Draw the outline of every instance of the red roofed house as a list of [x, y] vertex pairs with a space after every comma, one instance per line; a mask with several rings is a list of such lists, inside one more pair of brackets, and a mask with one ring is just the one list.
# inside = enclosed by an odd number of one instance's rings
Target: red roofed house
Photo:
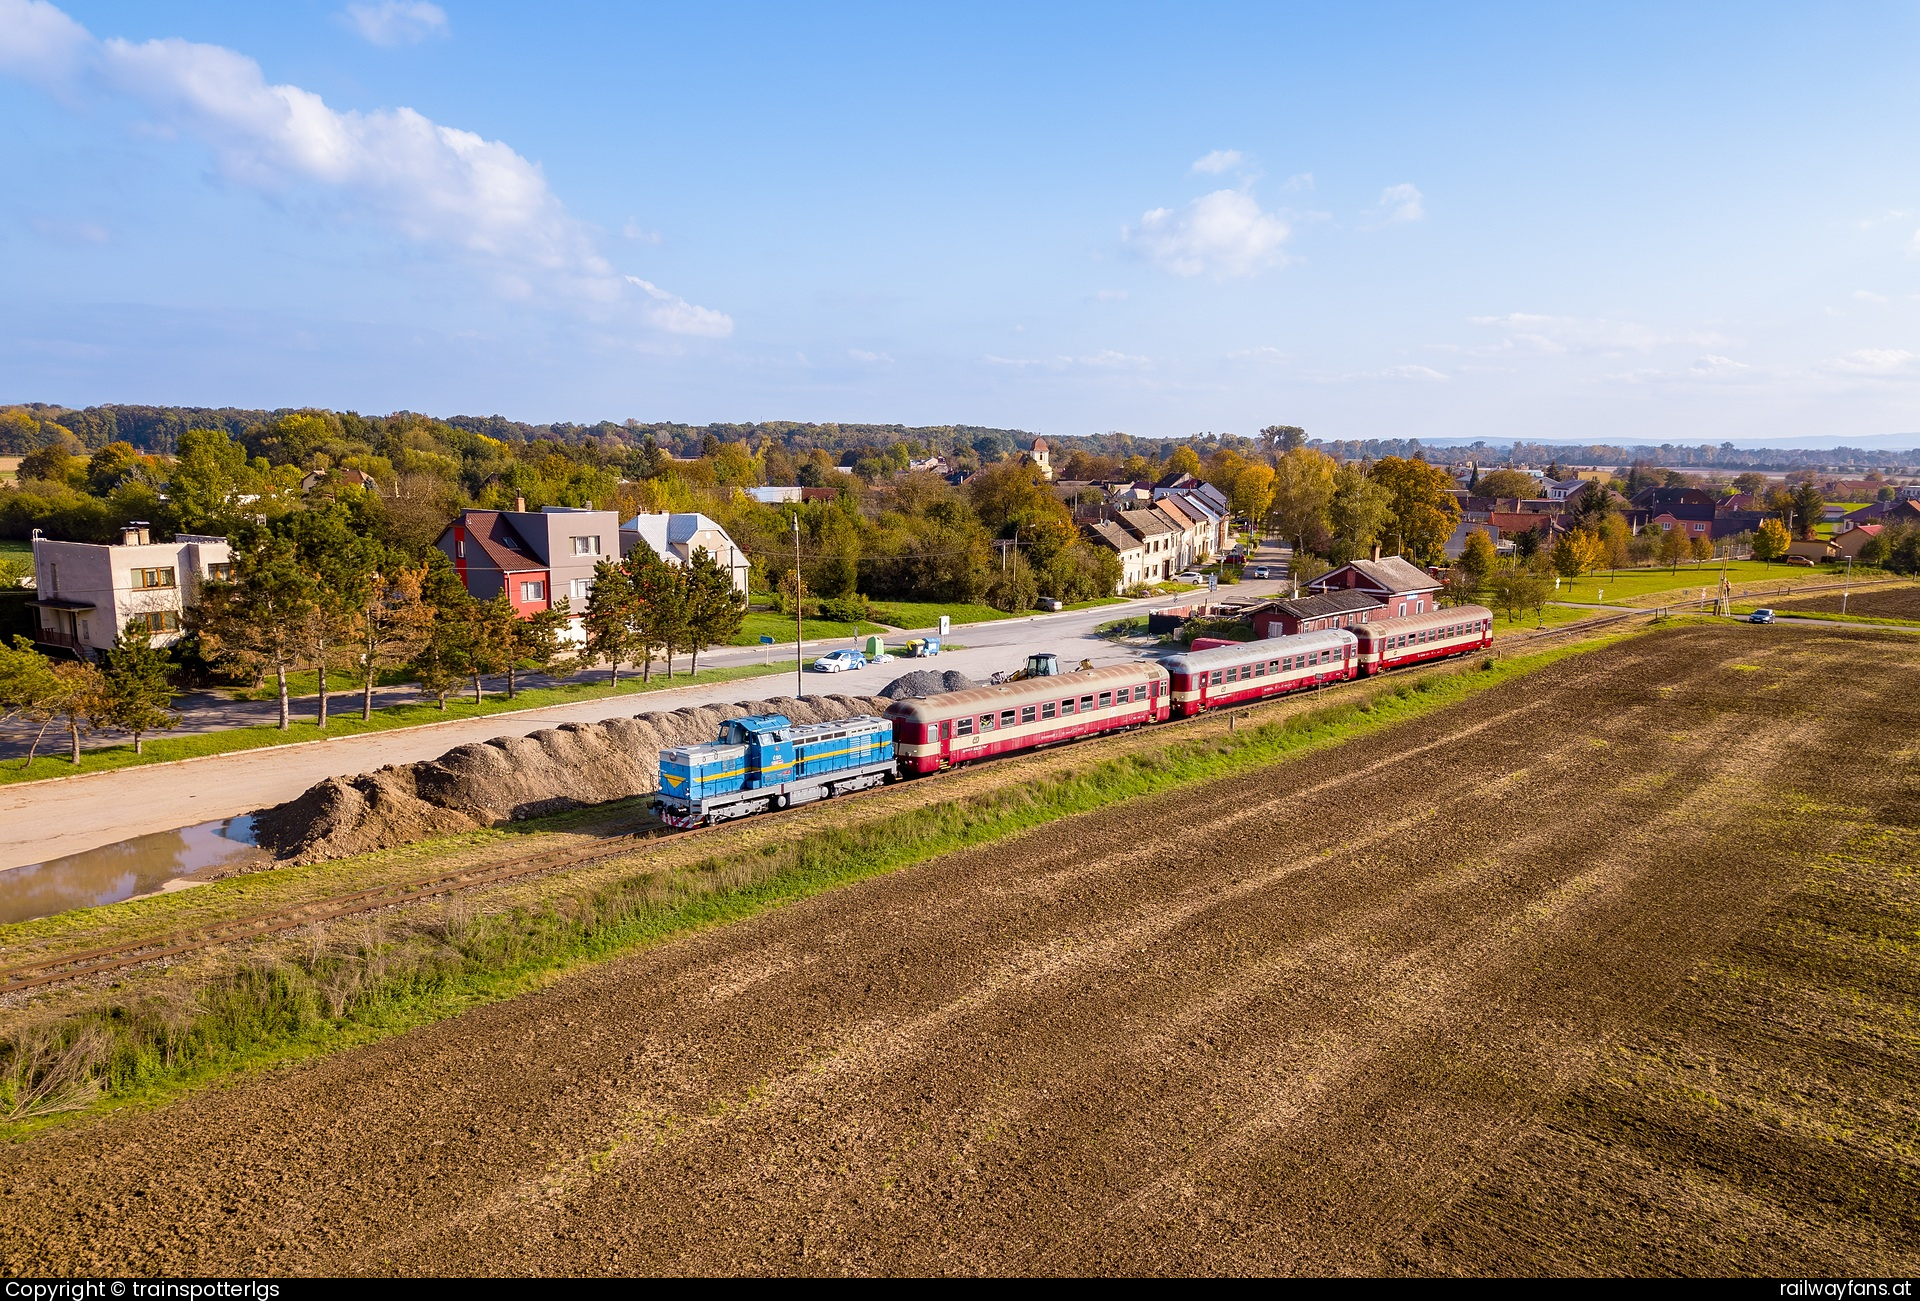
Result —
[[620, 528], [616, 512], [549, 506], [538, 512], [468, 509], [446, 527], [436, 545], [452, 562], [467, 591], [478, 600], [490, 600], [504, 591], [516, 613], [525, 618], [567, 600], [575, 619], [569, 631], [579, 634], [578, 616], [586, 606], [595, 566], [603, 558], [619, 559]]
[[1885, 526], [1880, 524], [1861, 524], [1834, 535], [1830, 553], [1837, 559], [1858, 559], [1861, 550], [1874, 538], [1881, 534]]
[[1315, 595], [1346, 590], [1362, 592], [1386, 607], [1378, 617], [1384, 618], [1418, 614], [1438, 608], [1436, 595], [1442, 585], [1422, 568], [1399, 556], [1381, 558], [1376, 547], [1374, 557], [1368, 560], [1357, 560], [1332, 570], [1309, 584], [1309, 591]]

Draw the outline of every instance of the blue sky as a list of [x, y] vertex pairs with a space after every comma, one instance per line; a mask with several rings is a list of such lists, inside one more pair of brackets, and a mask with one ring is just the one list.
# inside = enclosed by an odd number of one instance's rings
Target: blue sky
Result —
[[324, 406], [555, 419], [872, 420], [1174, 435], [1296, 422], [1320, 437], [1562, 437], [1634, 442], [1864, 439], [1920, 429], [1919, 13], [1911, 6], [964, 6], [615, 6], [293, 0], [274, 5], [0, 1], [0, 295], [0, 400]]

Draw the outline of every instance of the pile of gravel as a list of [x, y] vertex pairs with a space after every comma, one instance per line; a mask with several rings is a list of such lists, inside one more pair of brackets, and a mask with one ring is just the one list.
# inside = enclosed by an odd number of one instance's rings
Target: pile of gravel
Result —
[[456, 747], [436, 759], [321, 781], [293, 801], [255, 813], [257, 842], [283, 861], [310, 863], [392, 847], [416, 840], [648, 793], [656, 789], [658, 754], [667, 747], [715, 740], [723, 721], [751, 714], [783, 714], [801, 725], [884, 711], [887, 699], [833, 695], [798, 700], [790, 697], [655, 712], [591, 723], [578, 723]]
[[880, 690], [879, 695], [892, 700], [928, 697], [951, 692], [976, 688], [979, 684], [957, 670], [941, 672], [929, 670], [915, 670], [898, 678]]

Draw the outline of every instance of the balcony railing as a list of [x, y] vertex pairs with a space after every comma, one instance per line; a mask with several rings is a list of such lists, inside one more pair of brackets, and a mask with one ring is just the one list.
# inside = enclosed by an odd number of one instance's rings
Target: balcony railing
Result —
[[37, 644], [59, 647], [75, 651], [85, 649], [85, 644], [75, 635], [44, 628], [35, 631], [34, 640]]

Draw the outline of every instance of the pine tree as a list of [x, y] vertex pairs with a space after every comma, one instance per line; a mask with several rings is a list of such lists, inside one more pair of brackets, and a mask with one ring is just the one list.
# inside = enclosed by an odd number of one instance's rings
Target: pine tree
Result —
[[728, 643], [738, 634], [743, 623], [747, 602], [735, 586], [730, 572], [721, 568], [704, 547], [694, 550], [688, 574], [688, 645], [692, 655], [692, 672], [697, 673], [697, 655], [708, 646]]
[[143, 734], [153, 731], [169, 730], [178, 725], [181, 716], [171, 708], [176, 694], [170, 682], [171, 663], [167, 654], [153, 647], [151, 631], [144, 620], [130, 620], [108, 653], [101, 684], [101, 703], [98, 722], [132, 736], [136, 755], [143, 753]]

